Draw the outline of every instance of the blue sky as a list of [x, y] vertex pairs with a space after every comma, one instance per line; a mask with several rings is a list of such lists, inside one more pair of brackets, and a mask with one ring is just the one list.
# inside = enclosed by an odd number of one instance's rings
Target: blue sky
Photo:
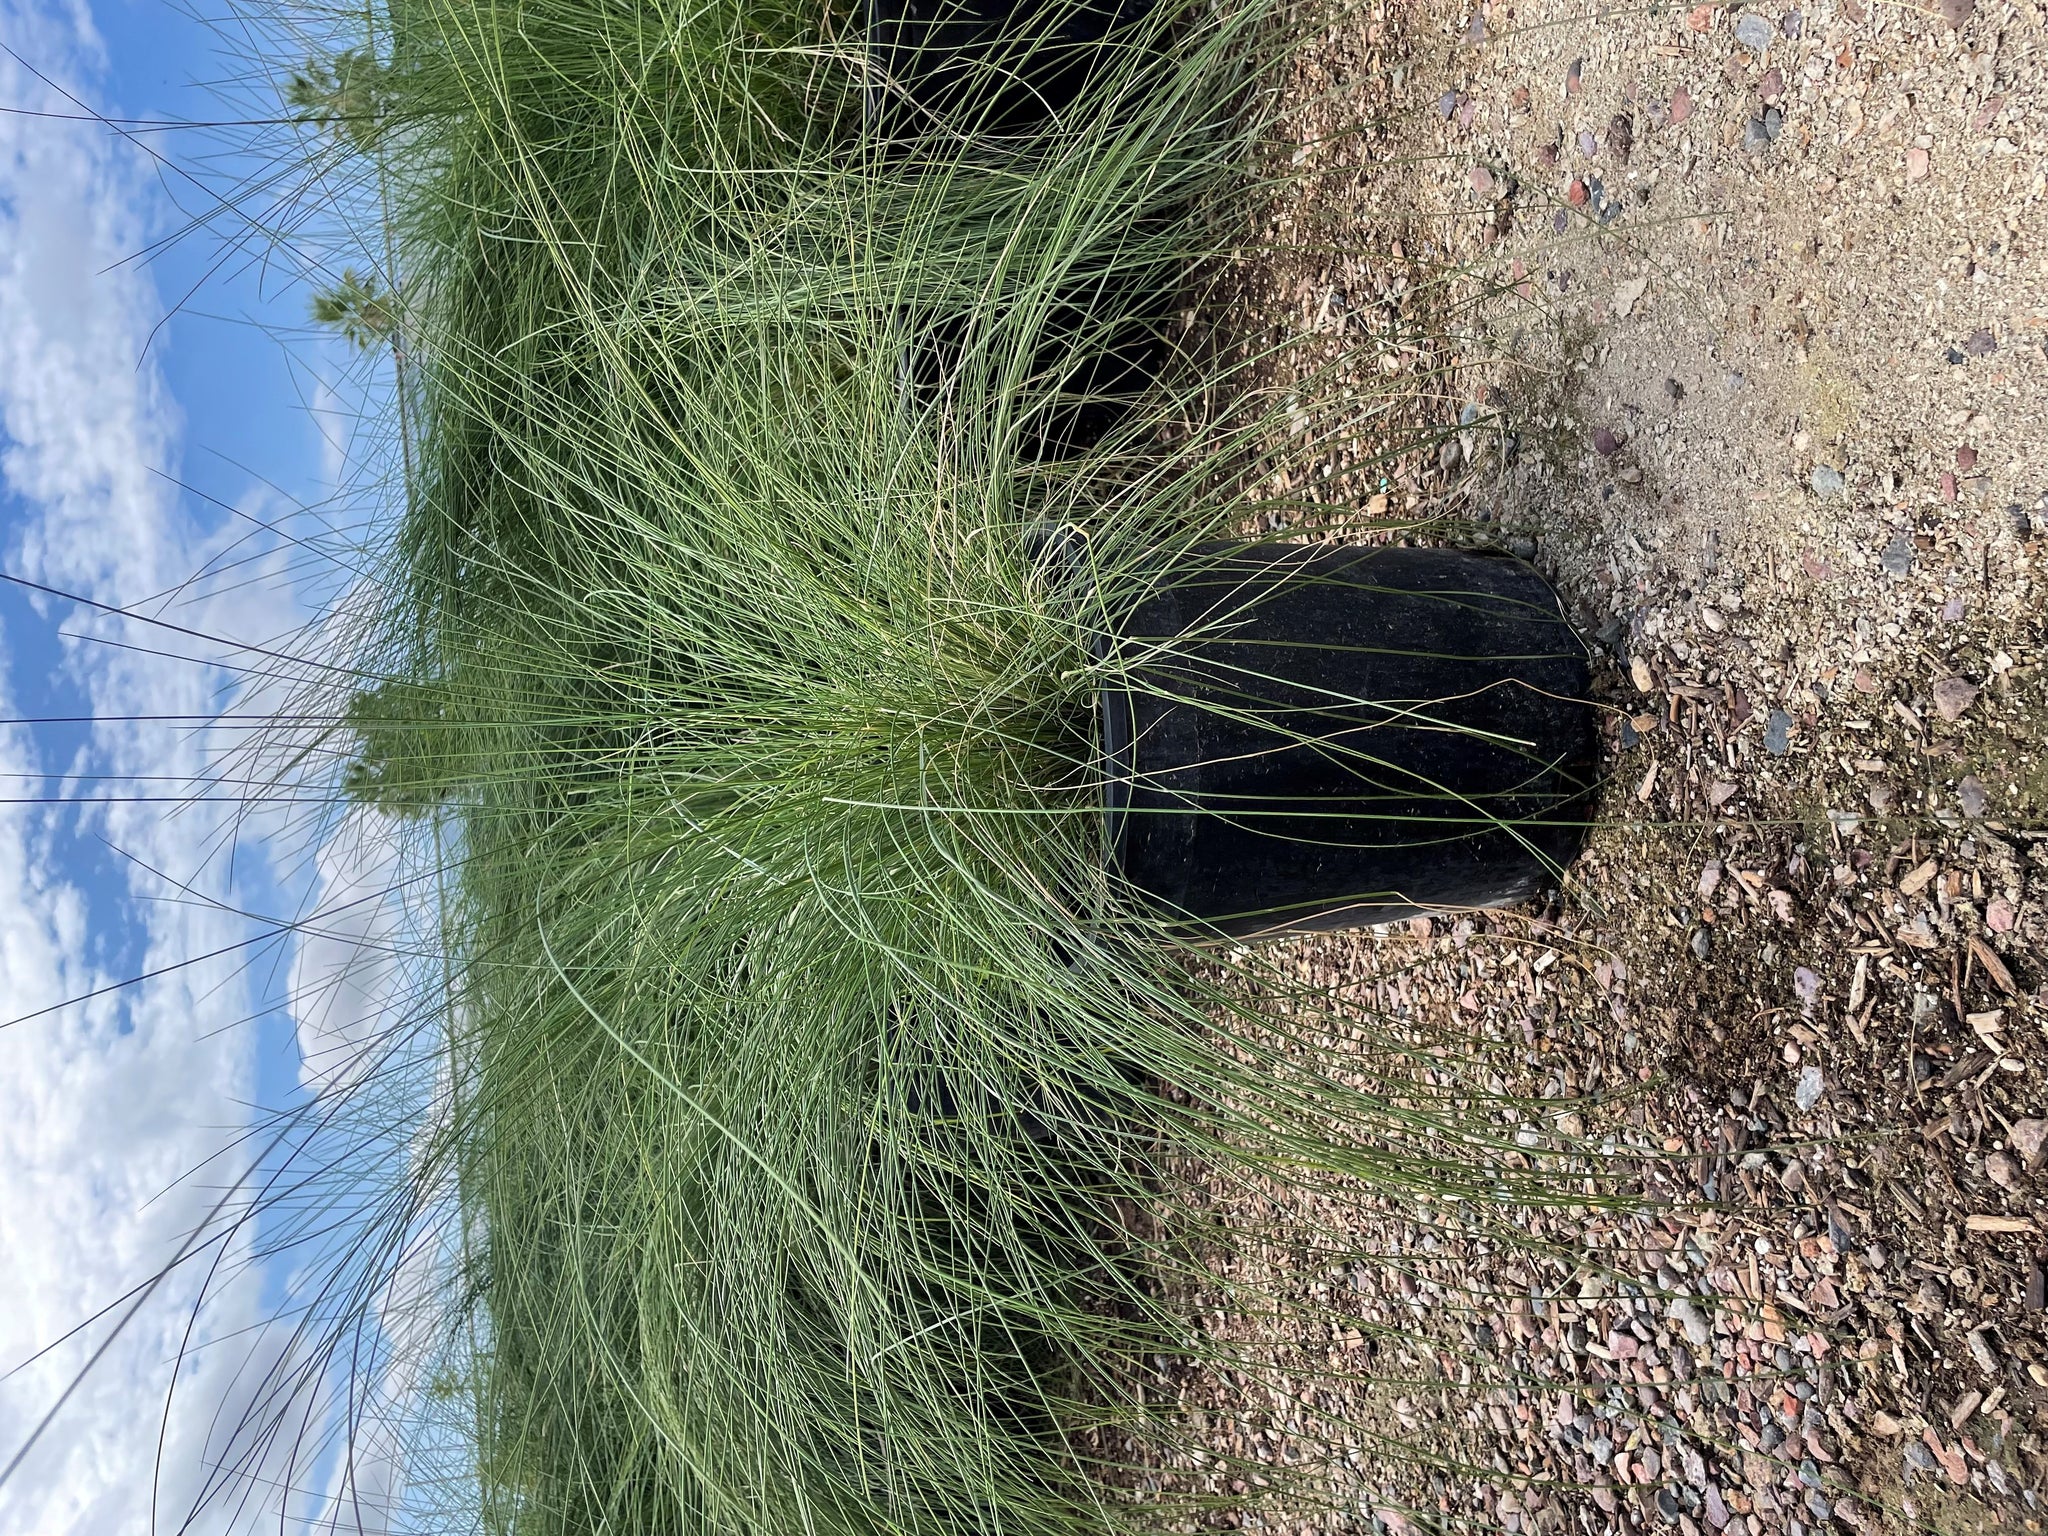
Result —
[[[68, 118], [78, 100], [110, 118], [212, 120], [262, 102], [246, 77], [224, 106], [219, 84], [249, 74], [216, 33], [171, 5], [144, 0], [0, 0], [0, 150], [0, 571], [89, 602], [0, 584], [0, 857], [0, 1018], [0, 1127], [0, 1460], [4, 1466], [75, 1378], [63, 1410], [0, 1488], [0, 1536], [145, 1531], [154, 1513], [172, 1531], [205, 1489], [205, 1466], [281, 1344], [259, 1326], [289, 1299], [296, 1269], [256, 1254], [275, 1222], [224, 1245], [199, 1312], [200, 1264], [176, 1269], [118, 1333], [90, 1319], [157, 1273], [250, 1161], [249, 1132], [264, 1110], [300, 1104], [357, 1040], [373, 1009], [391, 916], [372, 896], [392, 879], [372, 826], [269, 812], [237, 824], [223, 803], [176, 806], [132, 797], [182, 794], [241, 737], [204, 719], [269, 706], [241, 665], [276, 672], [279, 663], [224, 641], [315, 658], [333, 643], [313, 621], [345, 593], [346, 569], [292, 542], [333, 536], [337, 487], [350, 473], [349, 411], [375, 404], [377, 369], [309, 330], [299, 263], [327, 261], [314, 232], [268, 262], [222, 258], [233, 223], [211, 199], [254, 165], [219, 134], [118, 133]], [[355, 1531], [332, 1516], [338, 1471], [331, 1455], [293, 1469], [307, 1492], [286, 1502], [295, 1523]], [[276, 1500], [217, 1501], [197, 1529], [256, 1528]], [[262, 915], [311, 914], [317, 934], [262, 941]], [[212, 224], [143, 260], [200, 211]], [[270, 1451], [252, 1469], [278, 1479], [285, 1465]], [[308, 1399], [306, 1420], [318, 1440], [323, 1406]]]

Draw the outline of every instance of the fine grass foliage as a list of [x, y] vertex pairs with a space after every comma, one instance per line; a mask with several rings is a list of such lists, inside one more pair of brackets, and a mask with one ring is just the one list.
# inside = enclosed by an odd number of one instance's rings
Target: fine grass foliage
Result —
[[[1341, 1303], [1243, 1285], [1185, 1187], [1199, 1169], [1320, 1193], [1425, 1197], [1483, 1229], [1492, 1211], [1564, 1197], [1564, 1168], [1513, 1140], [1522, 1108], [1429, 1067], [1428, 1042], [1306, 984], [1262, 951], [1205, 943], [1123, 890], [1104, 861], [1095, 697], [1136, 677], [1108, 634], [1174, 552], [1237, 536], [1275, 508], [1245, 493], [1292, 440], [1248, 368], [1181, 347], [1171, 318], [1229, 261], [1260, 188], [1250, 170], [1295, 33], [1269, 3], [1161, 5], [1114, 36], [1083, 103], [992, 131], [989, 103], [1031, 70], [1029, 40], [938, 111], [892, 112], [916, 59], [864, 50], [860, 17], [834, 7], [392, 0], [371, 53], [304, 68], [286, 92], [314, 132], [341, 133], [384, 179], [388, 270], [357, 275], [324, 317], [364, 345], [393, 340], [409, 446], [405, 507], [353, 626], [361, 684], [328, 708], [346, 796], [443, 881], [435, 934], [446, 985], [393, 998], [390, 1029], [438, 1032], [434, 1112], [412, 1141], [405, 1220], [443, 1198], [458, 1211], [444, 1324], [413, 1369], [471, 1421], [479, 1525], [524, 1533], [1048, 1533], [1181, 1523], [1229, 1502], [1233, 1466], [1172, 1492], [1146, 1469], [1199, 1438], [1156, 1384], [1168, 1359], [1259, 1373], [1269, 1366], [1185, 1313], [1191, 1287], [1305, 1330], [1342, 1319]], [[1301, 1512], [1330, 1497], [1331, 1446], [1257, 1498]], [[1328, 1264], [1343, 1242], [1276, 1211], [1271, 1232], [1237, 1235]], [[1089, 358], [1142, 349], [1156, 378], [1101, 399]]]

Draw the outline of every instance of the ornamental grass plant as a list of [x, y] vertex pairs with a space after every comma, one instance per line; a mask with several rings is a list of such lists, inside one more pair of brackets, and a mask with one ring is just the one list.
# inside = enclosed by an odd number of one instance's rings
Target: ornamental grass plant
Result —
[[[1084, 103], [993, 133], [978, 115], [1030, 56], [990, 54], [987, 82], [936, 114], [876, 110], [901, 91], [844, 10], [533, 0], [392, 0], [382, 64], [348, 75], [347, 138], [384, 176], [393, 271], [376, 291], [410, 426], [407, 503], [355, 626], [362, 687], [344, 707], [345, 786], [442, 878], [446, 993], [394, 999], [393, 1029], [445, 1030], [440, 1103], [405, 1177], [461, 1211], [460, 1281], [443, 1341], [460, 1336], [483, 1526], [522, 1533], [1063, 1533], [1191, 1522], [1228, 1503], [1231, 1473], [1173, 1492], [1147, 1469], [1199, 1437], [1152, 1384], [1169, 1359], [1263, 1369], [1183, 1310], [1189, 1287], [1233, 1293], [1226, 1242], [1175, 1191], [1199, 1168], [1321, 1192], [1425, 1197], [1483, 1227], [1489, 1210], [1561, 1196], [1565, 1171], [1514, 1141], [1520, 1108], [1438, 1067], [1426, 1047], [1252, 949], [1208, 943], [1122, 889], [1104, 857], [1095, 699], [1152, 663], [1102, 639], [1159, 578], [1163, 555], [1240, 537], [1273, 508], [1246, 493], [1279, 454], [1312, 454], [1244, 370], [1183, 344], [1171, 319], [1241, 242], [1276, 76], [1296, 38], [1277, 4], [1162, 4], [1105, 44]], [[1134, 398], [1090, 402], [1090, 359], [1141, 338], [1158, 377]], [[1229, 1235], [1345, 1263], [1344, 1240], [1276, 1213], [1272, 1232]], [[1328, 1497], [1329, 1446], [1261, 1496], [1298, 1513]], [[1243, 1311], [1342, 1323], [1342, 1301], [1243, 1290]], [[1356, 1424], [1354, 1444], [1390, 1444], [1386, 1425]]]

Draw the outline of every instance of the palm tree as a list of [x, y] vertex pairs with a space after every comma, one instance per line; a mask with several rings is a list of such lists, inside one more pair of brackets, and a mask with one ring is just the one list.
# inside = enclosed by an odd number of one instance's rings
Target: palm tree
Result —
[[391, 679], [355, 694], [346, 711], [347, 731], [354, 736], [358, 752], [343, 773], [343, 790], [352, 800], [373, 805], [393, 817], [410, 818], [431, 814], [452, 792], [459, 769], [454, 737], [446, 717], [444, 690], [400, 679]]
[[287, 104], [297, 110], [298, 119], [345, 135], [358, 151], [368, 151], [380, 128], [384, 102], [384, 68], [371, 49], [348, 49], [326, 57], [309, 57], [303, 70], [293, 75], [284, 95]]
[[314, 322], [336, 328], [359, 350], [368, 351], [390, 340], [397, 330], [397, 315], [390, 296], [378, 293], [375, 275], [361, 276], [352, 268], [345, 268], [339, 283], [314, 295], [311, 308]]

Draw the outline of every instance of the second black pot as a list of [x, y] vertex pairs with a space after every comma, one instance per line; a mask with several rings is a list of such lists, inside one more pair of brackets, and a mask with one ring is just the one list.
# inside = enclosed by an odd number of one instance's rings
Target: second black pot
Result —
[[1171, 916], [1231, 936], [1385, 921], [1436, 909], [1508, 906], [1555, 882], [1582, 842], [1597, 753], [1587, 654], [1541, 575], [1509, 557], [1460, 550], [1278, 544], [1204, 547], [1155, 572], [1146, 592], [1104, 643], [1124, 667], [1121, 684], [1100, 694], [1106, 836], [1113, 873]]
[[867, 0], [865, 37], [879, 75], [870, 83], [866, 111], [883, 136], [909, 146], [933, 131], [996, 137], [1030, 129], [1081, 102], [1092, 80], [1099, 79], [1121, 52], [1140, 45], [1137, 30], [1154, 0]]

